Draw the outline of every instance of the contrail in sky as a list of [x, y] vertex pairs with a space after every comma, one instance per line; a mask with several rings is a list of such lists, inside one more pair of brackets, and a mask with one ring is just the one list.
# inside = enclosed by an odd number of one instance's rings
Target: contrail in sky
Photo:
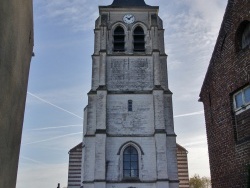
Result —
[[41, 162], [27, 157], [21, 156], [20, 157], [26, 160], [30, 161], [34, 163], [41, 164], [45, 164]]
[[41, 101], [46, 103], [54, 107], [59, 109], [72, 115], [81, 119], [83, 119], [83, 118], [67, 110], [56, 105], [51, 103], [51, 102], [45, 100], [37, 96], [36, 95], [29, 92], [27, 92], [28, 94], [36, 98]]
[[[83, 118], [67, 110], [56, 105], [37, 96], [36, 95], [29, 92], [26, 92], [30, 95], [36, 98], [41, 101], [46, 103], [52, 106], [70, 114], [81, 119], [83, 119]], [[45, 142], [58, 139], [61, 138], [75, 135], [84, 133], [82, 132], [77, 132], [79, 133], [75, 133], [67, 134], [59, 136], [46, 139], [32, 142], [21, 144], [24, 145], [29, 145], [38, 143]], [[67, 126], [52, 127], [48, 127], [37, 129], [32, 129], [33, 131], [44, 130], [54, 129], [70, 127], [77, 126], [82, 126], [80, 125], [65, 125]], [[183, 117], [197, 115], [203, 114], [205, 112], [203, 111], [199, 111], [191, 113], [190, 113], [173, 116], [176, 117], [174, 118]]]
[[202, 145], [207, 144], [206, 137], [204, 141], [200, 141], [188, 143], [181, 145], [184, 147], [190, 147], [198, 145]]
[[46, 130], [55, 129], [66, 128], [71, 127], [75, 127], [84, 126], [81, 124], [77, 124], [79, 125], [67, 125], [63, 126], [51, 127], [40, 128], [27, 130], [28, 131], [35, 131]]
[[199, 111], [197, 112], [196, 112], [184, 114], [174, 116], [174, 118], [183, 117], [197, 115], [204, 114], [204, 111]]
[[29, 145], [38, 143], [45, 142], [58, 139], [61, 138], [75, 135], [84, 133], [82, 132], [77, 132], [79, 133], [74, 133], [62, 135], [60, 136], [54, 137], [47, 139], [37, 141], [21, 144], [24, 145]]
[[[28, 92], [26, 92], [30, 95], [36, 98], [41, 101], [46, 103], [54, 107], [59, 109], [72, 115], [81, 119], [83, 119], [83, 118], [67, 110], [56, 105], [51, 103], [51, 102], [45, 100], [32, 93]], [[183, 117], [197, 115], [204, 114], [204, 111], [199, 111], [197, 112], [196, 112], [184, 114], [174, 116], [174, 118]], [[38, 129], [41, 130], [49, 129], [49, 128], [46, 128], [42, 129]], [[50, 129], [52, 129], [56, 127], [51, 127]]]

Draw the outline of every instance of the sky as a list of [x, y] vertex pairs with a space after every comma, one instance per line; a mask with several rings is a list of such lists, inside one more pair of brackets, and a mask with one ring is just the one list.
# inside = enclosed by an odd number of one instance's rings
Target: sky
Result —
[[[110, 5], [114, 0], [34, 0], [34, 35], [35, 39], [34, 50], [35, 55], [32, 59], [31, 63], [24, 121], [17, 182], [17, 188], [37, 187], [35, 188], [57, 187], [57, 183], [61, 183], [61, 187], [67, 187], [68, 159], [68, 151], [82, 141], [83, 110], [87, 103], [87, 93], [90, 91], [92, 56], [94, 47], [94, 22], [98, 15], [98, 5]], [[195, 174], [202, 176], [210, 176], [206, 134], [203, 108], [203, 104], [198, 102], [199, 94], [218, 34], [228, 0], [144, 0], [147, 4], [161, 7], [158, 15], [162, 18], [165, 30], [165, 38], [166, 54], [168, 54], [168, 64], [169, 86], [173, 94], [173, 104], [175, 131], [177, 135], [177, 142], [188, 150], [189, 173], [191, 177]]]

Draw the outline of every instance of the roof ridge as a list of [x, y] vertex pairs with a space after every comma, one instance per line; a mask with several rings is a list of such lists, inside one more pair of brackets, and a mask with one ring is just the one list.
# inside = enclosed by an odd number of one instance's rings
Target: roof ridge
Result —
[[150, 6], [146, 4], [144, 0], [114, 0], [112, 4], [109, 6]]

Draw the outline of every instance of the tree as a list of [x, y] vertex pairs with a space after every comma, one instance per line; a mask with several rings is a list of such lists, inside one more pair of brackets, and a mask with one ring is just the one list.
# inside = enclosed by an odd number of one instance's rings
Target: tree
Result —
[[190, 188], [210, 188], [211, 186], [211, 182], [210, 178], [206, 177], [202, 177], [202, 178], [197, 174], [194, 175], [194, 176], [190, 178]]
[[191, 178], [190, 179], [190, 188], [203, 188], [203, 184], [202, 180], [198, 174], [196, 174]]
[[211, 179], [207, 177], [202, 177], [202, 181], [204, 185], [203, 184], [204, 188], [211, 188]]

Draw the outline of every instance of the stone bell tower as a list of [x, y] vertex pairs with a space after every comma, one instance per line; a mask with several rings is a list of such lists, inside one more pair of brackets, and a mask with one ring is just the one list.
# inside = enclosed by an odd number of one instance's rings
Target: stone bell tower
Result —
[[162, 21], [158, 15], [159, 7], [146, 5], [144, 0], [115, 0], [110, 6], [99, 6], [99, 16], [96, 21], [95, 26], [95, 43], [92, 66], [92, 84], [90, 92], [88, 94], [88, 104], [84, 111], [84, 124], [82, 152], [82, 174], [81, 180], [83, 188], [179, 188], [178, 179], [176, 153], [176, 137], [173, 124], [172, 101], [172, 94], [168, 87], [167, 64], [167, 57], [164, 46], [164, 31]]

